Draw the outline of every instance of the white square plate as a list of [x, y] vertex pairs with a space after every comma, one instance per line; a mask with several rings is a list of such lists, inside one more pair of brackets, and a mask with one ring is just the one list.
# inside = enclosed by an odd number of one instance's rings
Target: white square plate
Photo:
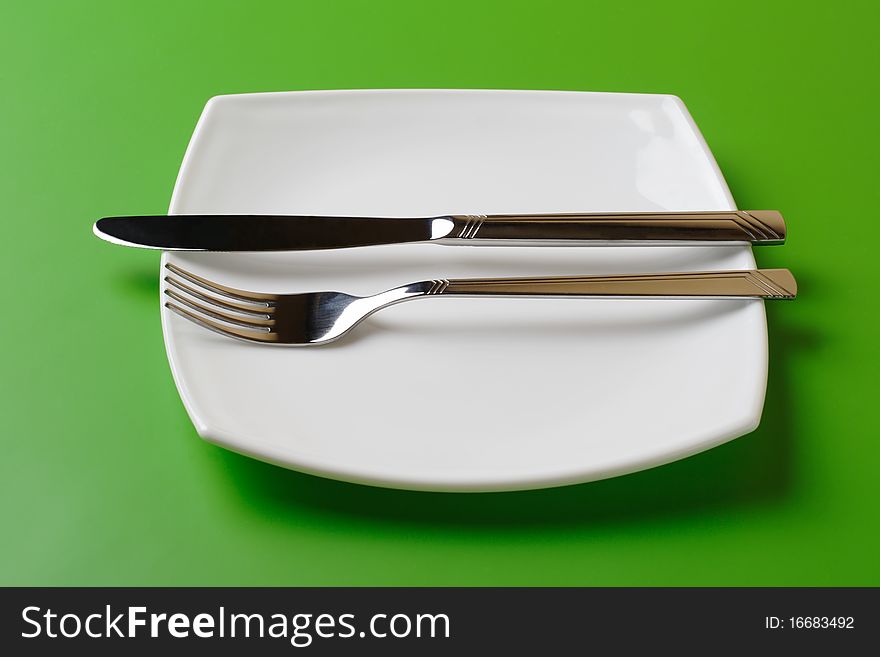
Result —
[[[766, 385], [767, 337], [762, 300], [436, 299], [398, 305], [374, 316], [337, 344], [307, 348], [271, 348], [234, 341], [204, 330], [163, 309], [163, 326], [172, 372], [187, 410], [202, 437], [231, 449], [295, 469], [340, 479], [394, 487], [439, 490], [508, 490], [584, 482], [661, 464], [708, 448], [752, 430], [759, 422]], [[393, 90], [300, 92], [216, 97], [207, 104], [183, 161], [170, 213], [249, 213], [410, 216], [467, 213], [687, 210], [724, 210], [736, 207], [711, 154], [682, 102], [674, 96], [540, 91]], [[369, 295], [409, 281], [448, 277], [552, 275], [754, 268], [749, 245], [685, 247], [501, 247], [412, 244], [319, 252], [259, 254], [166, 254], [163, 259], [235, 287], [280, 293], [329, 289]]]

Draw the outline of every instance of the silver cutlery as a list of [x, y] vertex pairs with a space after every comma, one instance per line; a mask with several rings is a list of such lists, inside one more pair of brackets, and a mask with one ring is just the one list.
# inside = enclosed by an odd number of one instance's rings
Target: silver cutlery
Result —
[[632, 298], [719, 299], [792, 299], [796, 296], [797, 282], [787, 269], [746, 270], [595, 276], [513, 278], [444, 279], [415, 282], [371, 296], [359, 297], [335, 291], [327, 291], [293, 294], [271, 294], [246, 291], [219, 284], [168, 263], [166, 269], [165, 307], [200, 326], [229, 337], [256, 343], [282, 345], [320, 345], [336, 340], [347, 333], [372, 313], [391, 305], [415, 299], [447, 296]]
[[725, 242], [749, 242], [755, 244], [781, 244], [785, 241], [786, 227], [782, 215], [776, 211], [738, 211], [546, 214], [455, 215], [410, 218], [243, 215], [186, 215], [105, 217], [96, 222], [92, 230], [100, 238], [121, 245], [151, 249], [197, 251], [289, 251], [343, 248], [372, 245], [418, 242], [437, 242], [449, 244], [554, 244], [582, 243], [607, 245], [635, 242], [642, 244], [683, 244]]

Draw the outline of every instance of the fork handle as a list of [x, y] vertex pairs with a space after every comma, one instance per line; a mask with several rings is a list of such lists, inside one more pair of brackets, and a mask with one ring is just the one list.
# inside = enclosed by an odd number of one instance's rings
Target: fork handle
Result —
[[744, 241], [761, 244], [781, 244], [785, 241], [786, 227], [781, 212], [769, 210], [759, 211], [732, 210], [728, 211], [699, 212], [551, 214], [473, 215], [451, 215], [454, 225], [447, 237], [454, 240], [495, 241], [560, 241], [617, 242], [630, 240], [643, 242]]
[[797, 286], [793, 275], [786, 269], [748, 270], [598, 276], [511, 278], [446, 279], [432, 281], [425, 293], [429, 295], [574, 297], [743, 298], [792, 299], [796, 296]]

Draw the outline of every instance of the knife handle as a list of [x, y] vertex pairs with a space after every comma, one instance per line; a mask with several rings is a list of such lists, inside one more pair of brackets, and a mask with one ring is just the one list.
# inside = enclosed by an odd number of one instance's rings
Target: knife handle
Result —
[[781, 244], [785, 241], [786, 227], [782, 215], [777, 211], [737, 211], [638, 213], [540, 214], [483, 215], [452, 215], [453, 227], [446, 237], [458, 240], [472, 240], [477, 243], [485, 241], [560, 241], [615, 242], [628, 241], [651, 242], [712, 242], [725, 241], [748, 242], [755, 244]]
[[798, 285], [788, 269], [763, 269], [702, 272], [561, 277], [456, 279], [433, 280], [425, 295], [568, 297], [600, 297], [707, 298], [738, 298], [795, 299]]

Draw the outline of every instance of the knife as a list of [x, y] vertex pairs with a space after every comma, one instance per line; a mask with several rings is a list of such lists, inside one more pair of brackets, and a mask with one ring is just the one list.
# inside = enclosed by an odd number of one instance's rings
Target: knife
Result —
[[436, 241], [449, 244], [566, 244], [579, 243], [605, 245], [625, 243], [652, 244], [687, 244], [713, 242], [749, 242], [755, 244], [781, 244], [785, 241], [786, 228], [782, 215], [776, 211], [732, 211], [646, 213], [642, 212], [552, 214], [453, 215], [420, 218], [340, 217], [284, 215], [182, 215], [105, 217], [95, 223], [93, 233], [106, 241], [131, 247], [184, 251], [286, 251], [331, 249], [373, 245]]

